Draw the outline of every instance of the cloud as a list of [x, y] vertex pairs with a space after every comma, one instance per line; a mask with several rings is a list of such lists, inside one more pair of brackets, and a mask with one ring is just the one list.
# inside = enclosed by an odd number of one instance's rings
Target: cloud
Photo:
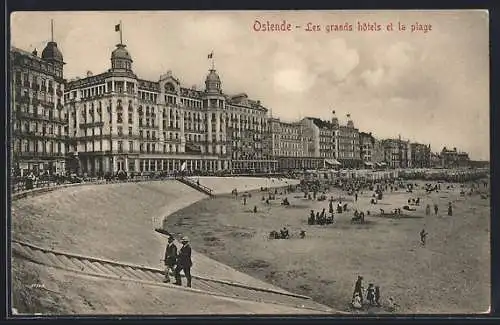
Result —
[[285, 69], [277, 71], [274, 76], [274, 81], [275, 91], [280, 92], [298, 93], [302, 93], [306, 91], [313, 86], [314, 82], [314, 78], [309, 75], [303, 70], [291, 68], [292, 69]]
[[384, 80], [385, 70], [382, 68], [376, 68], [378, 69], [370, 70], [366, 70], [362, 73], [360, 77], [368, 87], [376, 87], [381, 84]]
[[326, 76], [331, 81], [336, 83], [344, 80], [358, 65], [360, 61], [360, 58], [357, 50], [353, 48], [349, 48], [345, 40], [339, 38], [326, 41], [320, 41], [312, 43], [312, 46], [303, 49], [308, 53], [307, 58], [310, 63], [311, 69], [321, 76]]
[[405, 42], [400, 42], [392, 45], [387, 48], [376, 51], [374, 60], [375, 64], [374, 68], [365, 70], [361, 72], [359, 77], [365, 88], [374, 96], [388, 99], [395, 98], [434, 101], [439, 97], [438, 89], [440, 88], [434, 71], [422, 69], [425, 65], [423, 53]]

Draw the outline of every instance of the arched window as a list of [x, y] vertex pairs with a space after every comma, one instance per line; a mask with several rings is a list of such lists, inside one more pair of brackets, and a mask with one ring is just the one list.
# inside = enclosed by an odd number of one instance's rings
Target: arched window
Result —
[[165, 86], [165, 91], [168, 92], [175, 92], [175, 88], [173, 84], [169, 82], [170, 83], [166, 83]]

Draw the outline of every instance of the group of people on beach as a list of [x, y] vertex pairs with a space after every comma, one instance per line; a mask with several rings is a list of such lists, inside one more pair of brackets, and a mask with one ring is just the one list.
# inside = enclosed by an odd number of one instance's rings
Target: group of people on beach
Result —
[[[363, 285], [363, 277], [358, 275], [354, 288], [351, 305], [355, 309], [361, 309], [365, 306], [374, 306], [381, 307], [381, 299], [380, 286], [376, 286], [372, 283], [369, 283], [368, 288], [365, 289]], [[388, 300], [393, 300], [392, 297]]]

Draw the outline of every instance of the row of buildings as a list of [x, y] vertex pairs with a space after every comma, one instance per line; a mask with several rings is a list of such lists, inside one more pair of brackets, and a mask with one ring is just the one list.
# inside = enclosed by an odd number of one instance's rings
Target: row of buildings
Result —
[[36, 51], [30, 52], [15, 48], [10, 50], [11, 84], [11, 150], [13, 174], [22, 175], [31, 172], [105, 174], [103, 173], [166, 171], [180, 170], [183, 164], [187, 170], [221, 171], [270, 171], [296, 169], [382, 167], [402, 168], [411, 167], [429, 167], [437, 164], [445, 167], [459, 166], [468, 159], [467, 154], [444, 148], [437, 163], [428, 145], [396, 139], [378, 140], [371, 133], [359, 132], [349, 115], [347, 125], [341, 125], [334, 112], [331, 120], [327, 121], [308, 116], [291, 124], [269, 116], [269, 111], [260, 101], [249, 98], [245, 93], [230, 95], [223, 93], [221, 80], [213, 64], [206, 77], [204, 89], [185, 87], [170, 71], [155, 81], [141, 79], [133, 72], [133, 59], [121, 40], [111, 54], [110, 69], [97, 75], [88, 73], [86, 77], [68, 81], [63, 78], [64, 59], [55, 41], [50, 40], [40, 55]]

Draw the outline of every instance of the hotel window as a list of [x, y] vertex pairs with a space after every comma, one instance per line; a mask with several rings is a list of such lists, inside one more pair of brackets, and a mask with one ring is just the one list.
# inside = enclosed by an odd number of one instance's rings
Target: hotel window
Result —
[[118, 152], [123, 152], [123, 143], [122, 141], [118, 141]]
[[120, 126], [117, 127], [118, 136], [123, 136], [123, 128]]
[[115, 82], [115, 91], [119, 93], [123, 93], [123, 82]]
[[129, 152], [133, 152], [134, 148], [133, 147], [133, 141], [129, 141]]

